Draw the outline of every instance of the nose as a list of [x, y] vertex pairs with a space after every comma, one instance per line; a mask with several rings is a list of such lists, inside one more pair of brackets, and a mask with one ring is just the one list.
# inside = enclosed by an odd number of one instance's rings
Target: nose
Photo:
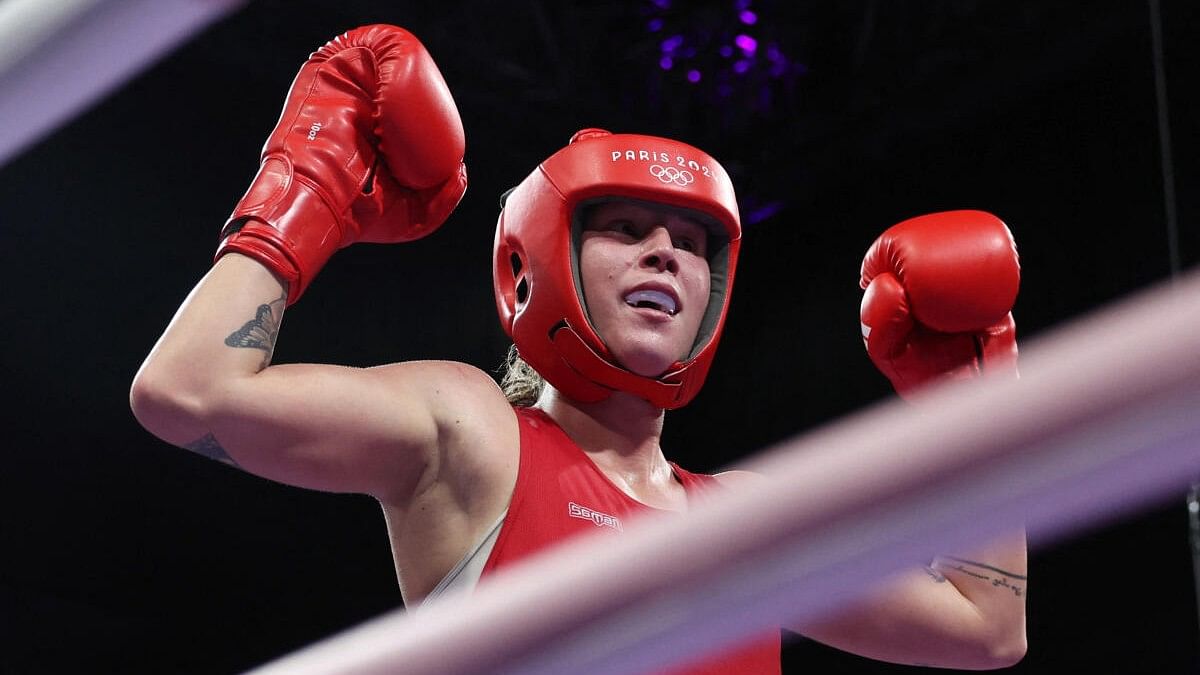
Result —
[[640, 266], [654, 269], [660, 272], [667, 272], [675, 275], [679, 270], [679, 265], [670, 233], [665, 226], [658, 225], [650, 229], [642, 240], [642, 248], [639, 260]]

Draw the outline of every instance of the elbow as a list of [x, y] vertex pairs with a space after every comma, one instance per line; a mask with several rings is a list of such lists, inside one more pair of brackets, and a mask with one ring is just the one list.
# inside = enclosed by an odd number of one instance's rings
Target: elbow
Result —
[[1023, 625], [1019, 632], [1011, 636], [991, 641], [981, 649], [977, 660], [972, 670], [991, 670], [1012, 667], [1023, 659], [1027, 651], [1027, 641]]
[[176, 445], [183, 445], [202, 435], [204, 406], [201, 397], [174, 382], [168, 374], [155, 371], [144, 364], [132, 382], [129, 395], [130, 408], [135, 418], [143, 428], [160, 439]]
[[1020, 662], [1026, 655], [1028, 647], [1025, 612], [1022, 605], [1022, 610], [1006, 623], [1007, 629], [994, 641], [992, 646], [993, 668], [1005, 668], [1013, 666]]
[[1019, 636], [999, 646], [993, 650], [992, 656], [994, 665], [991, 668], [1005, 668], [1013, 666], [1020, 662], [1026, 655], [1028, 646], [1026, 636], [1023, 629]]

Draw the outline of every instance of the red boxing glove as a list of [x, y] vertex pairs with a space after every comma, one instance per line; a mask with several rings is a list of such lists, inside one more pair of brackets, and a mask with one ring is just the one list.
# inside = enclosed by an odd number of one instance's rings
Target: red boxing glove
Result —
[[466, 188], [464, 132], [456, 106], [437, 67], [421, 43], [407, 31], [390, 25], [370, 25], [345, 33], [311, 55], [293, 82], [279, 122], [264, 146], [259, 172], [225, 224], [216, 258], [232, 250], [255, 258], [289, 283], [287, 304], [293, 304], [336, 250], [357, 242], [395, 243], [421, 238], [436, 229], [457, 205]]
[[860, 286], [865, 289], [860, 312], [863, 338], [870, 358], [903, 397], [930, 381], [949, 379], [970, 379], [985, 371], [1016, 373], [1017, 346], [1011, 311], [1019, 288], [1019, 262], [1013, 238], [1005, 224], [994, 215], [979, 211], [952, 211], [915, 217], [891, 227], [873, 243], [862, 262]]

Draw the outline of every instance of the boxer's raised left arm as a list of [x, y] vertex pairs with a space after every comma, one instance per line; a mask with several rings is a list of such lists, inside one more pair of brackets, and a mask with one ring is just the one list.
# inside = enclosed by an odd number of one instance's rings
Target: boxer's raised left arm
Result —
[[[870, 357], [904, 398], [937, 382], [977, 378], [983, 374], [1015, 378], [1017, 349], [1012, 311], [1019, 284], [1019, 263], [1012, 235], [1000, 219], [983, 211], [952, 211], [915, 217], [891, 227], [873, 243], [862, 264], [861, 285], [865, 291], [860, 314], [864, 342]], [[821, 642], [868, 657], [902, 663], [973, 669], [1007, 667], [1025, 654], [1026, 545], [1023, 531], [1017, 531], [972, 554], [939, 557], [928, 566], [894, 578], [836, 616], [794, 629]]]

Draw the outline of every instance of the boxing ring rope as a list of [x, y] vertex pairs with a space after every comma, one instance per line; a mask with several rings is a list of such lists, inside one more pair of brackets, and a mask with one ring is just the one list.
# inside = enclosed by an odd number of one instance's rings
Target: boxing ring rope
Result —
[[199, 30], [244, 4], [247, 0], [0, 0], [0, 121], [0, 166], [132, 77]]
[[1200, 277], [1194, 274], [1171, 286], [1145, 293], [1031, 343], [1023, 350], [1022, 379], [966, 383], [935, 389], [910, 404], [890, 401], [783, 444], [743, 466], [766, 476], [754, 489], [730, 492], [697, 507], [687, 518], [662, 517], [636, 522], [622, 537], [579, 540], [488, 580], [474, 594], [452, 596], [408, 614], [399, 610], [262, 667], [257, 673], [633, 673], [691, 659], [788, 619], [815, 617], [852, 599], [889, 573], [927, 563], [938, 552], [962, 552], [1024, 522], [1035, 545], [1180, 493], [1200, 471]]

